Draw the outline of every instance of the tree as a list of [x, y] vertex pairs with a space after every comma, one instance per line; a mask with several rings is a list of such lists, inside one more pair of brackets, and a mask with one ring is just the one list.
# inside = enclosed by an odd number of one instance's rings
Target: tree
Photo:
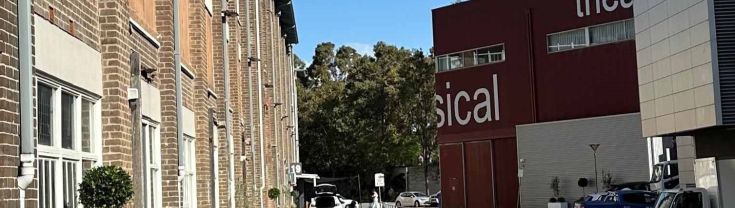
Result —
[[395, 167], [417, 165], [421, 158], [428, 158], [422, 163], [425, 167], [436, 152], [434, 106], [434, 69], [432, 60], [420, 51], [405, 49], [379, 42], [374, 47], [374, 57], [357, 53], [355, 49], [343, 45], [336, 50], [333, 43], [322, 43], [316, 47], [312, 62], [299, 77], [298, 93], [299, 97], [299, 120], [302, 155], [305, 170], [322, 175], [334, 177], [348, 177], [360, 174], [364, 178], [371, 178], [373, 173], [380, 172]]

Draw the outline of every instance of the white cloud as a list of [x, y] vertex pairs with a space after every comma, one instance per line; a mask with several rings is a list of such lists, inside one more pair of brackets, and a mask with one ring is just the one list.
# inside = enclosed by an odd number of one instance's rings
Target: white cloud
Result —
[[372, 56], [374, 55], [373, 49], [373, 45], [372, 44], [358, 43], [346, 43], [345, 46], [347, 46], [351, 47], [356, 50], [358, 54]]

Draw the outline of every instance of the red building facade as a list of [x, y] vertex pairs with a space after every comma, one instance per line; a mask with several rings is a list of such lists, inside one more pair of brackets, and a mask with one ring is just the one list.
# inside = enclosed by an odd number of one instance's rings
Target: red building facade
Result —
[[438, 119], [443, 207], [516, 207], [518, 202], [518, 160], [516, 150], [516, 125], [638, 112], [639, 108], [632, 0], [570, 0], [548, 1], [523, 0], [513, 1], [489, 0], [471, 0], [433, 10], [434, 48], [437, 55], [438, 71], [436, 75], [436, 99]]

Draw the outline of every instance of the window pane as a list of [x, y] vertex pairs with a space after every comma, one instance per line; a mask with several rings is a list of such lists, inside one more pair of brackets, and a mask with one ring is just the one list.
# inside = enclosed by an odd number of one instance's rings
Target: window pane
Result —
[[454, 55], [449, 55], [449, 69], [455, 69], [463, 67], [463, 63], [461, 54], [452, 54]]
[[95, 162], [96, 161], [88, 160], [83, 160], [82, 163], [82, 173], [86, 172], [87, 170], [91, 169]]
[[589, 30], [590, 34], [590, 39], [592, 44], [601, 44], [614, 42], [626, 40], [634, 38], [634, 25], [632, 20], [618, 22], [592, 27], [591, 26]]
[[466, 51], [468, 52], [463, 52], [462, 54], [464, 61], [463, 65], [466, 67], [474, 66], [475, 64], [475, 51]]
[[437, 58], [437, 68], [438, 72], [448, 71], [448, 58], [446, 56], [442, 56]]
[[92, 136], [91, 125], [92, 127], [93, 108], [92, 110], [93, 105], [91, 101], [85, 100], [82, 101], [81, 131], [82, 131], [81, 135], [82, 151], [87, 152], [91, 152], [91, 145], [90, 140]]
[[73, 125], [74, 119], [73, 121], [74, 109], [73, 110], [74, 102], [74, 96], [66, 93], [62, 93], [62, 121], [61, 125], [62, 135], [62, 147], [68, 149], [73, 149]]
[[52, 96], [53, 90], [49, 87], [45, 85], [39, 84], [37, 89], [38, 115], [38, 143], [42, 145], [52, 145], [51, 133], [52, 131], [52, 112], [53, 114], [52, 105]]
[[38, 175], [39, 193], [39, 207], [44, 208], [52, 208], [54, 203], [54, 195], [55, 197], [53, 177], [55, 177], [54, 170], [55, 161], [46, 159], [38, 158], [38, 168], [39, 177]]
[[64, 207], [72, 208], [76, 207], [76, 175], [77, 177], [76, 168], [76, 161], [63, 161], [63, 191]]
[[477, 51], [477, 60], [478, 64], [484, 64], [498, 62], [505, 60], [504, 47], [503, 45], [498, 45], [500, 46], [495, 46], [487, 48], [479, 49]]
[[549, 52], [553, 52], [583, 47], [587, 46], [587, 39], [585, 29], [578, 29], [576, 30], [570, 31], [554, 34], [548, 36], [548, 47]]

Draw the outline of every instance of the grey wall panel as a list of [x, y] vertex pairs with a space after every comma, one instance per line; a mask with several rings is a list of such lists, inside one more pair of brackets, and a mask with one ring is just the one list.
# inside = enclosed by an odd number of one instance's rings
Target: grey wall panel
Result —
[[613, 179], [613, 183], [648, 181], [648, 168], [646, 140], [642, 136], [641, 130], [640, 113], [619, 115], [516, 126], [519, 158], [526, 160], [523, 164], [524, 174], [521, 183], [522, 207], [546, 207], [549, 198], [553, 196], [553, 192], [549, 187], [553, 176], [559, 176], [561, 183], [561, 196], [572, 202], [585, 194], [595, 191], [594, 182], [583, 191], [577, 185], [577, 180], [583, 177], [595, 181], [593, 152], [589, 146], [592, 142], [601, 144], [598, 150], [598, 170], [601, 175], [602, 170], [610, 171]]

